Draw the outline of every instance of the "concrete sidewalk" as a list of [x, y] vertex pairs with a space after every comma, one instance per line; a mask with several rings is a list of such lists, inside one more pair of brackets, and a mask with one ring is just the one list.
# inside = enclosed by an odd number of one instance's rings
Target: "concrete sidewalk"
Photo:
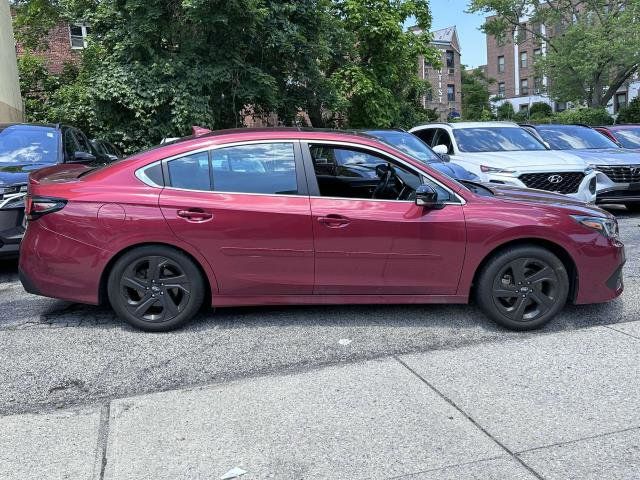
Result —
[[387, 478], [420, 479], [601, 479], [640, 479], [640, 321], [628, 323], [569, 332], [527, 336], [498, 344], [492, 343], [331, 367], [295, 374], [247, 379], [229, 383], [114, 400], [107, 405], [47, 413], [0, 417], [0, 479], [217, 479], [236, 466], [247, 472], [241, 479]]

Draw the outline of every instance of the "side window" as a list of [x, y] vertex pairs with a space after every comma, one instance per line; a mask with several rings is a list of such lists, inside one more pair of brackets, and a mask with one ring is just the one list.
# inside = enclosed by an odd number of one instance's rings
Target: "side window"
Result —
[[185, 189], [206, 191], [211, 190], [209, 162], [209, 157], [208, 152], [200, 152], [171, 160], [167, 163], [169, 175], [169, 183], [172, 187]]
[[87, 138], [84, 134], [84, 133], [78, 130], [75, 130], [74, 133], [78, 146], [79, 150], [80, 151], [88, 153], [93, 153], [93, 151], [88, 139]]
[[223, 192], [269, 194], [283, 194], [294, 195], [298, 193], [294, 147], [292, 143], [266, 143], [262, 144], [252, 144], [220, 148], [211, 151], [213, 190]]
[[432, 142], [433, 142], [435, 133], [436, 133], [437, 129], [432, 128], [428, 128], [428, 129], [421, 130], [413, 132], [414, 136], [415, 135], [426, 143], [430, 146], [434, 146]]
[[73, 135], [71, 130], [65, 129], [63, 137], [63, 143], [65, 154], [65, 160], [69, 160], [73, 159], [75, 152], [79, 150], [75, 139]]
[[453, 148], [451, 139], [449, 134], [446, 130], [442, 129], [437, 129], [437, 133], [434, 138], [434, 144], [431, 146], [444, 145], [447, 147], [449, 154], [453, 154]]
[[421, 183], [419, 175], [385, 157], [369, 151], [346, 147], [329, 145], [312, 144], [309, 147], [321, 197], [332, 197], [366, 199], [411, 200], [415, 195], [415, 190]]

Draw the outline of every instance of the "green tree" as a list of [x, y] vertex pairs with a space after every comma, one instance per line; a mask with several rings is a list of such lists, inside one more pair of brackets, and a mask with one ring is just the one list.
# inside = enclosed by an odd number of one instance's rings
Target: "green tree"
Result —
[[509, 101], [506, 101], [497, 107], [496, 111], [497, 119], [500, 120], [510, 120], [514, 118], [515, 112], [513, 106]]
[[[583, 102], [590, 107], [605, 107], [620, 86], [636, 72], [640, 63], [640, 0], [609, 1], [605, 0], [558, 0], [554, 1], [524, 0], [470, 0], [470, 11], [492, 15], [482, 27], [485, 32], [504, 39], [518, 29], [520, 39], [525, 33], [547, 44], [547, 55], [536, 60], [535, 67], [538, 76], [546, 75], [549, 79], [548, 91], [553, 98], [560, 101]], [[520, 22], [523, 17], [528, 18], [526, 23]], [[545, 24], [545, 29], [536, 28]]]
[[[420, 104], [420, 100], [429, 87], [427, 82], [420, 80], [417, 75], [418, 57], [422, 55], [427, 63], [439, 65], [438, 52], [430, 44], [431, 37], [428, 33], [432, 21], [427, 0], [334, 0], [338, 15], [335, 21], [341, 21], [347, 47], [346, 56], [338, 61], [337, 65], [328, 67], [329, 77], [338, 97], [333, 106], [337, 119], [351, 127], [377, 127], [410, 126], [429, 114]], [[404, 28], [405, 22], [414, 16], [416, 24], [422, 33], [417, 34]]]
[[640, 123], [640, 97], [636, 97], [625, 107], [620, 109], [617, 119], [617, 123]]
[[481, 120], [487, 118], [487, 112], [491, 113], [489, 85], [495, 81], [487, 77], [481, 69], [476, 69], [469, 71], [463, 67], [461, 72], [462, 90], [462, 117], [466, 120]]

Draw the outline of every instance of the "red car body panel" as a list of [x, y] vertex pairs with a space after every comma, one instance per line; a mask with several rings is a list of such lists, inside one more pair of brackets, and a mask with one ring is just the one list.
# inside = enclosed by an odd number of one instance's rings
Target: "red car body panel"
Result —
[[[504, 189], [489, 197], [472, 193], [456, 182], [383, 143], [363, 136], [329, 132], [272, 129], [235, 131], [199, 137], [155, 148], [93, 172], [78, 166], [51, 167], [35, 173], [30, 178], [29, 195], [67, 199], [66, 207], [30, 222], [21, 247], [20, 268], [25, 284], [38, 294], [96, 305], [101, 299], [101, 291], [111, 262], [125, 250], [141, 244], [166, 244], [183, 250], [195, 260], [208, 279], [214, 306], [273, 304], [376, 303], [462, 303], [468, 300], [477, 269], [494, 250], [510, 242], [528, 240], [549, 242], [565, 252], [574, 264], [578, 282], [574, 302], [579, 303], [603, 302], [619, 296], [623, 287], [605, 284], [625, 261], [622, 245], [582, 226], [569, 215], [605, 215], [601, 210], [548, 193]], [[135, 176], [135, 170], [159, 160], [199, 149], [248, 141], [273, 139], [348, 142], [377, 149], [410, 164], [459, 194], [467, 203], [430, 210], [416, 206], [413, 202], [345, 199], [300, 195], [272, 195], [186, 191], [148, 186]], [[181, 216], [177, 212], [196, 209], [205, 215], [194, 222]]]

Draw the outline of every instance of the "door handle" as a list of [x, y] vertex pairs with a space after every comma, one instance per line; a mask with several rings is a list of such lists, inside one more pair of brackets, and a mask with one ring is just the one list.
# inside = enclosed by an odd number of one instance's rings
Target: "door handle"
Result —
[[204, 211], [204, 210], [197, 208], [185, 210], [177, 210], [177, 216], [193, 222], [202, 222], [207, 221], [213, 218], [213, 214]]
[[347, 226], [351, 222], [348, 218], [340, 215], [332, 214], [328, 214], [330, 215], [318, 217], [317, 220], [324, 225], [331, 228], [339, 228]]

